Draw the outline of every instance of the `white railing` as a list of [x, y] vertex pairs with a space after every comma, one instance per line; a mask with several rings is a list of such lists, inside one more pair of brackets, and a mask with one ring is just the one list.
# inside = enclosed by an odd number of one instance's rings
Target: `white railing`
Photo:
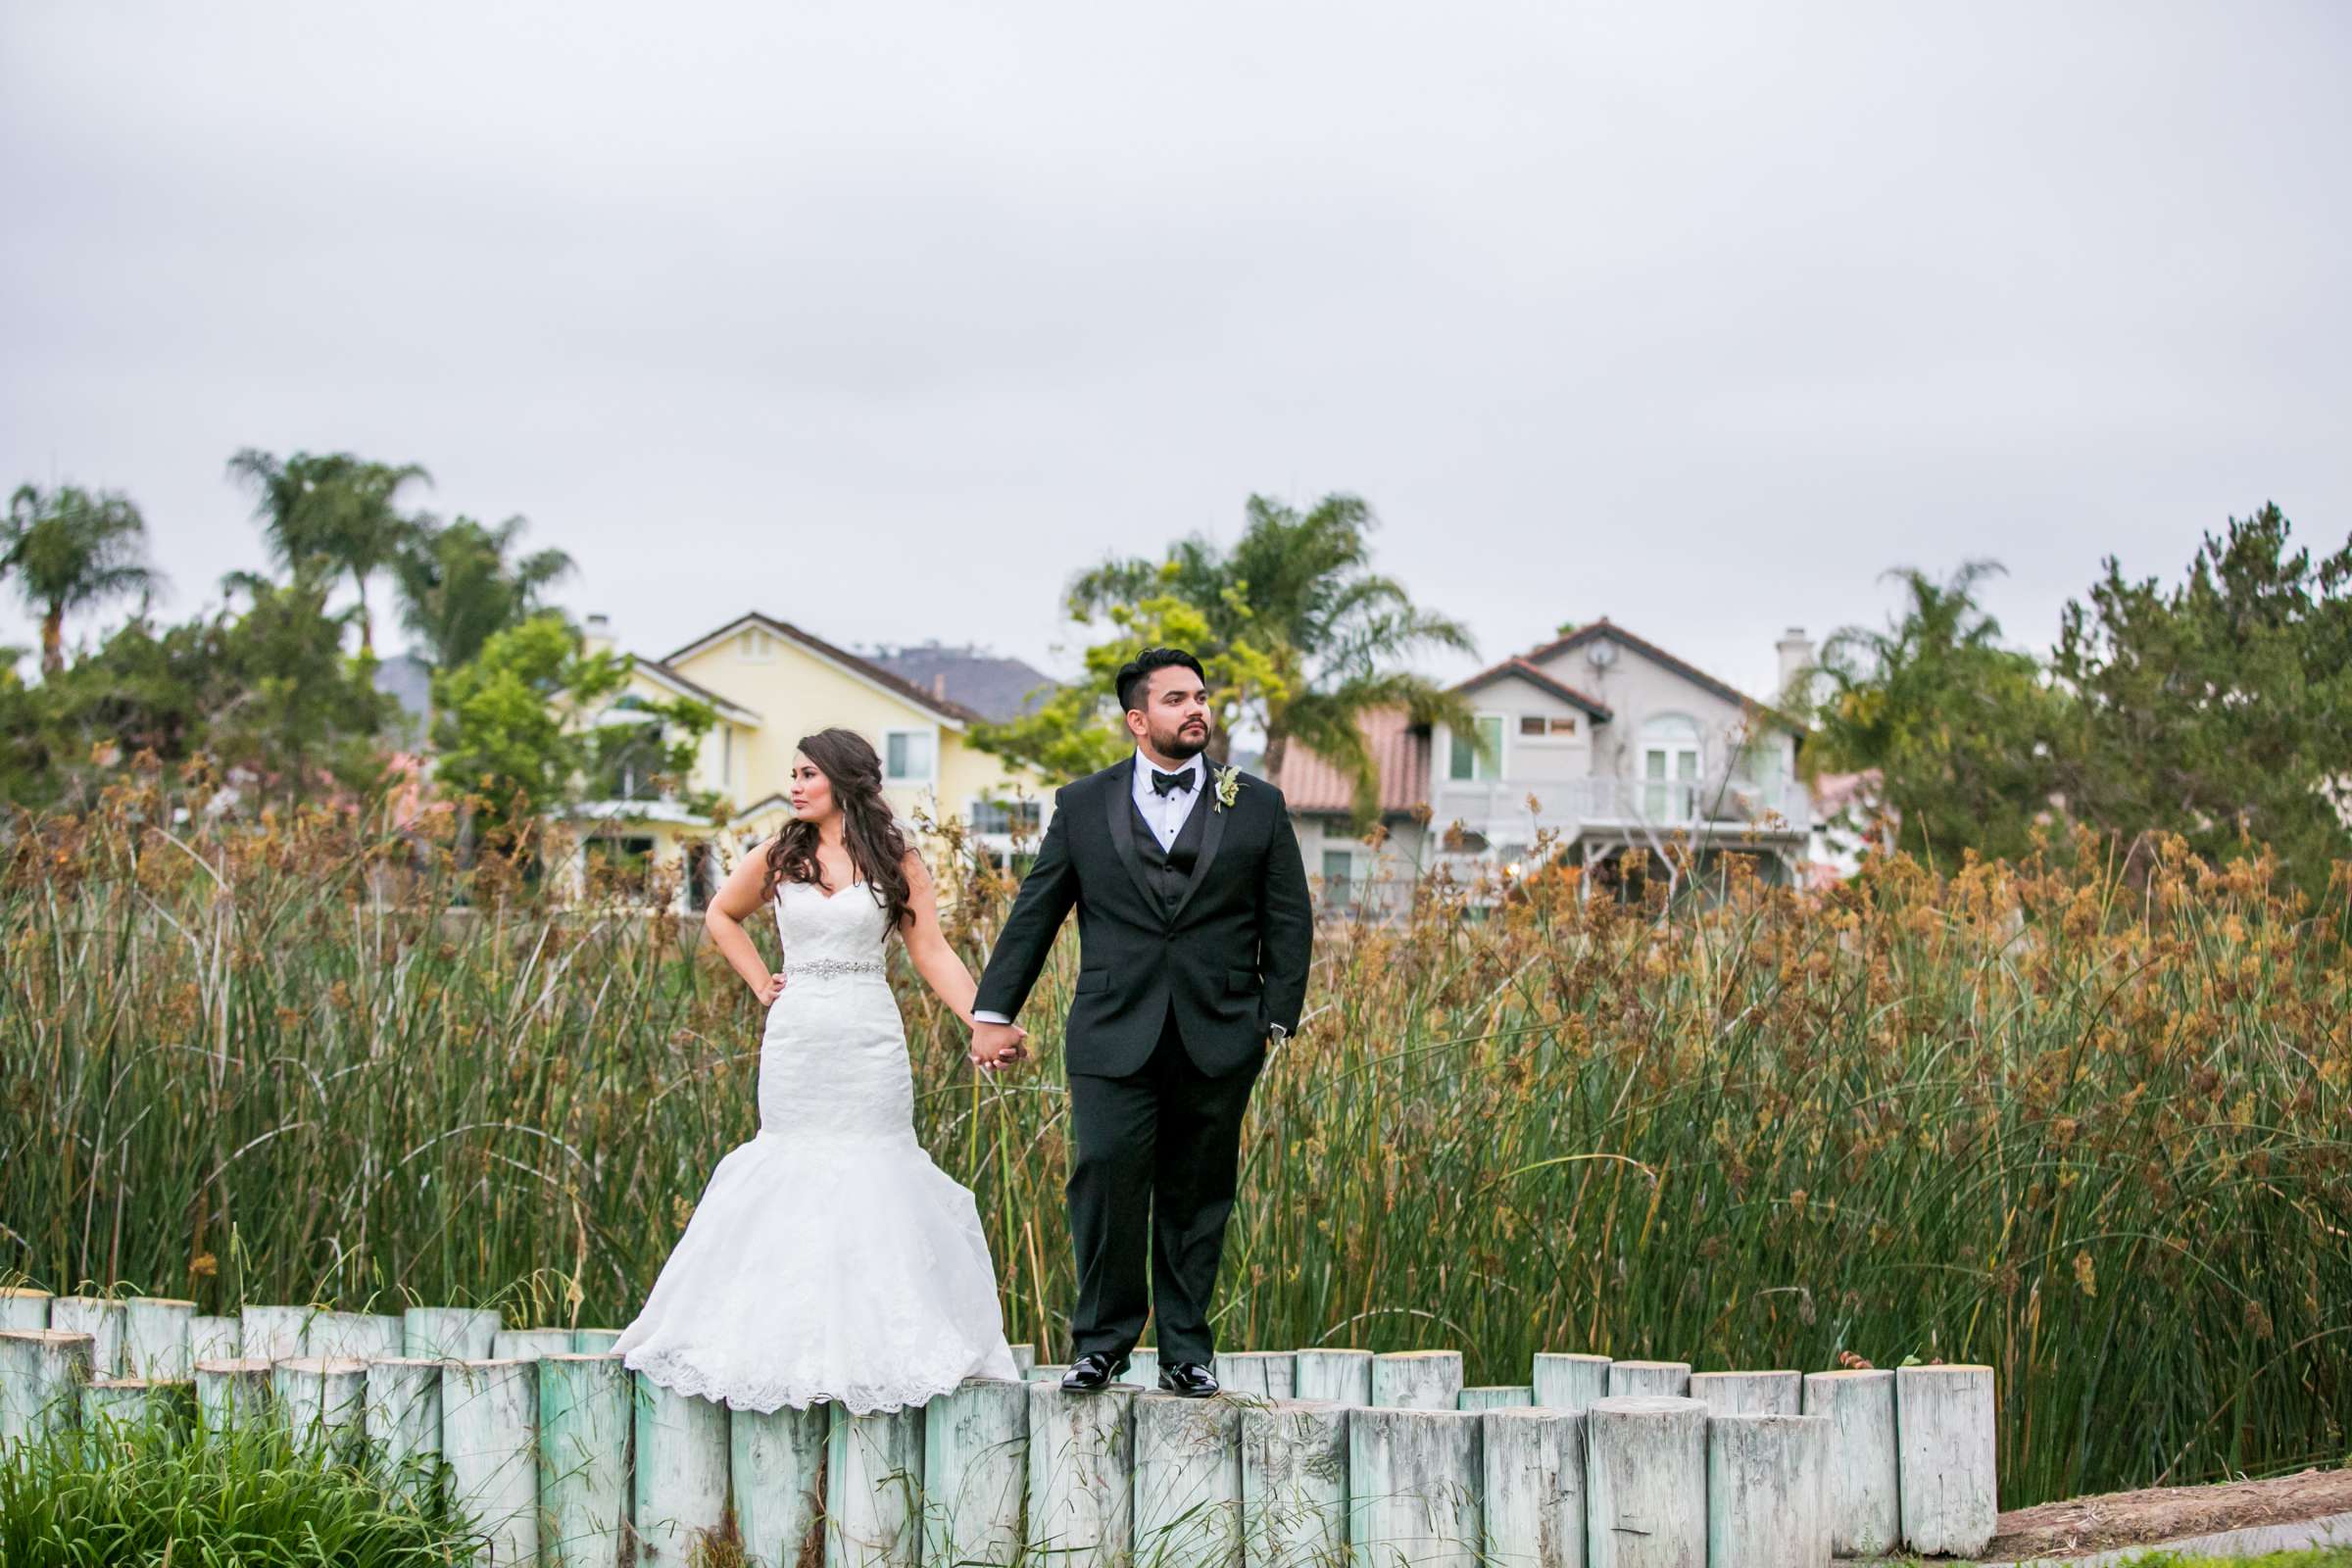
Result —
[[1564, 834], [1598, 828], [1683, 832], [1717, 837], [1762, 830], [1795, 834], [1808, 833], [1813, 819], [1809, 791], [1798, 779], [1765, 785], [1742, 779], [1705, 783], [1590, 778], [1542, 782], [1505, 779], [1480, 783], [1448, 782], [1441, 784], [1433, 817], [1439, 827], [1456, 821], [1490, 837], [1545, 828]]

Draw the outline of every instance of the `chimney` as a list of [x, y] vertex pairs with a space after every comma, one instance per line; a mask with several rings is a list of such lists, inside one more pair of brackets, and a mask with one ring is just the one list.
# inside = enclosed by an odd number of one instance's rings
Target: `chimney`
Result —
[[586, 616], [583, 640], [583, 653], [588, 656], [612, 651], [613, 645], [609, 616], [603, 612], [592, 612]]
[[937, 699], [944, 701], [947, 697], [945, 671], [935, 671], [933, 682], [933, 696]]
[[1779, 662], [1779, 690], [1773, 695], [1776, 702], [1790, 701], [1792, 690], [1801, 680], [1805, 688], [1795, 694], [1809, 701], [1811, 681], [1806, 676], [1818, 658], [1816, 647], [1802, 627], [1790, 626], [1776, 644]]

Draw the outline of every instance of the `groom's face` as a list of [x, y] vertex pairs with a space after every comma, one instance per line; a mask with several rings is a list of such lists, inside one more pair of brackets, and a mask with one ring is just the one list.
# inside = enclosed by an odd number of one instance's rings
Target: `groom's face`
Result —
[[1170, 761], [1184, 761], [1203, 751], [1209, 741], [1209, 721], [1205, 688], [1200, 677], [1184, 666], [1171, 666], [1153, 670], [1140, 699], [1141, 708], [1128, 710], [1126, 717], [1131, 733], [1158, 756]]

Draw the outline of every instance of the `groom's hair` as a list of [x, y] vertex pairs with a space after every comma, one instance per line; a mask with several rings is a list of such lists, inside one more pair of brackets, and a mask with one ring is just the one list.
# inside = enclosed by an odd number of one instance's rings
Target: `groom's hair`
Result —
[[1136, 710], [1143, 705], [1152, 675], [1157, 670], [1168, 667], [1187, 667], [1205, 684], [1205, 673], [1200, 662], [1189, 652], [1172, 648], [1157, 647], [1146, 649], [1121, 667], [1116, 678], [1116, 692], [1123, 710]]

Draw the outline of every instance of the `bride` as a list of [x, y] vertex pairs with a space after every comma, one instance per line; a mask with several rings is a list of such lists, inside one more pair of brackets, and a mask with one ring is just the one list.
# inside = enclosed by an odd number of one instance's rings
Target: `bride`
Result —
[[[735, 868], [713, 899], [705, 922], [719, 950], [769, 1009], [760, 1052], [758, 1135], [722, 1157], [641, 1310], [613, 1346], [629, 1368], [669, 1389], [757, 1412], [832, 1400], [858, 1414], [921, 1404], [971, 1377], [1018, 1378], [1004, 1330], [992, 1261], [972, 1195], [935, 1167], [913, 1135], [911, 1075], [902, 1020], [885, 976], [884, 940], [898, 930], [920, 977], [969, 1027], [975, 981], [941, 934], [932, 883], [883, 800], [881, 760], [857, 733], [833, 727], [801, 740], [790, 782], [795, 820]], [[773, 897], [785, 973], [771, 975], [740, 922]]]

